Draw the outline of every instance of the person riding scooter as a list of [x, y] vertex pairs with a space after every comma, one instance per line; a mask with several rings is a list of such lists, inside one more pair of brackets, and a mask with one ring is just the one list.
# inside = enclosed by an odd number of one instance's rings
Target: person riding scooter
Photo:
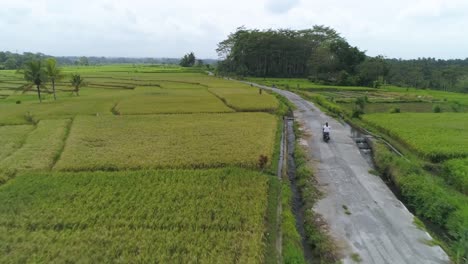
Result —
[[322, 129], [323, 133], [323, 140], [326, 142], [328, 142], [330, 138], [330, 134], [331, 128], [328, 124], [328, 122], [326, 122]]

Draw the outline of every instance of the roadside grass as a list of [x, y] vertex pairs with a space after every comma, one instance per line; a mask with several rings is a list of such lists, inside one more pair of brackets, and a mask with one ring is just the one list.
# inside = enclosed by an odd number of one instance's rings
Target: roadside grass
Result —
[[374, 88], [365, 87], [357, 86], [341, 86], [333, 85], [317, 84], [312, 82], [305, 78], [271, 78], [253, 77], [249, 77], [244, 79], [251, 82], [258, 83], [263, 85], [272, 87], [274, 85], [279, 88], [291, 90], [336, 90], [359, 91], [370, 91], [377, 90]]
[[49, 170], [53, 164], [55, 157], [62, 147], [66, 130], [70, 120], [43, 120], [38, 123], [36, 128], [29, 133], [21, 147], [0, 162], [0, 169], [5, 170]]
[[445, 178], [446, 182], [462, 193], [468, 196], [468, 158], [463, 159], [454, 159], [446, 161], [443, 165], [444, 171], [441, 175]]
[[151, 168], [196, 168], [219, 167], [230, 165], [235, 165], [243, 167], [256, 168], [259, 156], [264, 155], [269, 158], [268, 166], [271, 164], [277, 125], [277, 118], [273, 115], [265, 113], [236, 113], [232, 114], [145, 115], [139, 116], [76, 116], [64, 150], [54, 169], [78, 171], [83, 170], [109, 170]]
[[468, 120], [468, 114], [464, 113], [402, 113], [400, 114], [372, 114], [363, 116], [363, 120], [375, 126], [385, 133], [392, 137], [396, 138], [412, 149], [433, 162], [437, 162], [451, 158], [466, 157], [468, 154], [468, 123], [465, 121]]
[[[369, 103], [365, 105], [364, 112], [369, 114], [376, 113], [389, 113], [393, 109], [398, 108], [403, 113], [432, 113], [434, 105], [440, 105], [442, 112], [454, 112], [450, 105], [447, 103], [442, 104], [438, 103], [424, 102], [402, 102], [398, 103]], [[338, 103], [338, 105], [347, 110], [352, 111], [354, 107], [354, 103]], [[458, 111], [465, 112], [468, 108], [464, 108]]]
[[289, 182], [286, 178], [282, 185], [281, 197], [282, 211], [281, 227], [282, 235], [282, 263], [291, 264], [297, 264], [306, 263], [302, 246], [302, 238], [298, 232], [296, 228], [296, 219], [293, 213], [292, 208], [292, 196], [291, 187]]
[[362, 259], [359, 254], [355, 253], [354, 253], [352, 254], [351, 255], [351, 259], [356, 263], [361, 263], [362, 261]]
[[264, 243], [265, 219], [269, 176], [257, 172], [234, 168], [224, 169], [100, 172], [60, 173], [26, 173], [0, 187], [0, 232], [3, 236], [0, 240], [0, 262], [49, 262], [60, 263], [80, 261], [85, 262], [171, 262], [186, 263], [195, 261], [205, 263], [262, 263], [264, 258]]
[[306, 152], [298, 142], [301, 137], [301, 133], [299, 129], [299, 124], [295, 122], [294, 125], [294, 130], [296, 137], [296, 142], [294, 150], [294, 156], [296, 168], [296, 173], [297, 183], [303, 203], [304, 215], [304, 226], [307, 244], [311, 247], [314, 259], [319, 263], [328, 264], [332, 264], [339, 263], [338, 251], [335, 243], [329, 233], [327, 225], [320, 215], [314, 212], [313, 207], [322, 194], [317, 188], [315, 179], [312, 170], [309, 166]]
[[[378, 143], [373, 147], [374, 159], [382, 175], [391, 178], [401, 193], [403, 200], [408, 207], [414, 211], [416, 215], [438, 227], [443, 234], [436, 234], [442, 242], [440, 244], [457, 264], [461, 264], [468, 259], [468, 218], [468, 197], [456, 191], [450, 186], [447, 185], [442, 178], [431, 175], [424, 170], [419, 162], [415, 161], [410, 162], [390, 152], [384, 145]], [[421, 228], [421, 223], [415, 219], [415, 225]]]
[[257, 88], [249, 87], [239, 88], [235, 89], [229, 88], [209, 88], [209, 90], [217, 96], [230, 107], [238, 111], [264, 111], [273, 112], [277, 109], [279, 105], [278, 101], [274, 96], [269, 93], [265, 91], [261, 91]]

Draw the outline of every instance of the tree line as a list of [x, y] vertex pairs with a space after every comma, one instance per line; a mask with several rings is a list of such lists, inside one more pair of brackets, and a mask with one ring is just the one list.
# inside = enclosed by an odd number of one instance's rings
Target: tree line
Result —
[[21, 54], [5, 51], [7, 52], [0, 51], [0, 70], [14, 70], [22, 68], [24, 64], [30, 61], [42, 59], [55, 58], [58, 64], [66, 66], [82, 66], [95, 65], [118, 64], [171, 64], [169, 65], [183, 64], [188, 67], [195, 66], [199, 66], [209, 64], [215, 64], [218, 60], [208, 59], [201, 60], [199, 59], [195, 59], [195, 55], [191, 52], [194, 57], [187, 58], [190, 53], [185, 55], [182, 59], [174, 58], [153, 58], [149, 57], [145, 58], [118, 57], [76, 56], [61, 56], [55, 57], [41, 53], [37, 53], [25, 52]]
[[308, 78], [314, 82], [322, 84], [347, 85], [357, 85], [375, 87], [390, 83], [395, 85], [456, 91], [468, 91], [468, 59], [462, 60], [438, 60], [430, 58], [426, 59], [409, 60], [387, 59], [382, 56], [370, 57], [357, 47], [351, 45], [334, 29], [324, 26], [314, 26], [310, 29], [300, 30], [281, 29], [275, 30], [271, 29], [267, 30], [249, 29], [241, 27], [218, 44], [217, 51], [221, 60], [218, 64], [218, 74], [263, 77], [293, 77]]

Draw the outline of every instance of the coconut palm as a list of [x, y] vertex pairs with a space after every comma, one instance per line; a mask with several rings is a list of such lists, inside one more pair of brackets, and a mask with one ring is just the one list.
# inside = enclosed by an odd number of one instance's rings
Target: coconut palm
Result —
[[47, 82], [47, 73], [43, 66], [42, 61], [38, 60], [32, 60], [32, 61], [25, 63], [23, 71], [22, 71], [24, 75], [24, 79], [31, 84], [36, 86], [38, 95], [39, 101], [42, 102], [41, 93], [40, 87], [46, 82]]
[[79, 89], [84, 86], [86, 86], [86, 85], [83, 78], [78, 74], [72, 74], [71, 83], [74, 88], [74, 92], [75, 92], [78, 97], [79, 95]]
[[49, 58], [46, 62], [46, 69], [47, 75], [52, 84], [53, 93], [54, 97], [54, 100], [56, 100], [56, 93], [55, 86], [55, 82], [58, 81], [63, 78], [62, 72], [61, 70], [57, 65], [57, 63], [55, 59], [53, 58]]

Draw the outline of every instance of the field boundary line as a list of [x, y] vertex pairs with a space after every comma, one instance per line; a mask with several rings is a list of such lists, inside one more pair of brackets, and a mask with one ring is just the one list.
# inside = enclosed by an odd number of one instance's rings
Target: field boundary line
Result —
[[223, 102], [223, 104], [227, 106], [229, 108], [235, 111], [235, 112], [239, 112], [238, 109], [235, 108], [227, 103], [226, 99], [222, 97], [210, 90], [210, 88], [206, 88], [207, 91], [216, 97]]
[[76, 117], [72, 117], [69, 121], [65, 128], [65, 133], [62, 141], [63, 143], [61, 147], [57, 153], [54, 157], [53, 161], [49, 169], [52, 170], [60, 159], [62, 155], [66, 145], [66, 143], [69, 137], [73, 122], [74, 122], [75, 118]]

